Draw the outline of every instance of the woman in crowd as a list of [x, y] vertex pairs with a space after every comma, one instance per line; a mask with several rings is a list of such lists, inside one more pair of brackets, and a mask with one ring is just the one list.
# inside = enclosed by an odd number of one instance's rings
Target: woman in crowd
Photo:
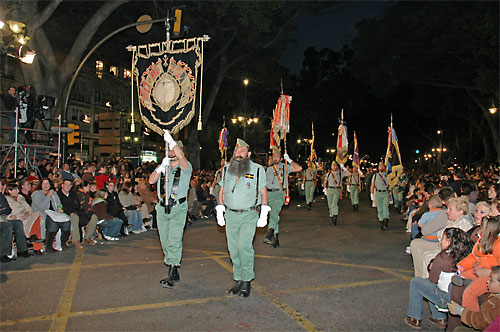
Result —
[[100, 189], [96, 192], [96, 196], [92, 202], [92, 208], [93, 212], [97, 215], [98, 221], [97, 223], [99, 228], [102, 229], [102, 233], [104, 238], [109, 241], [117, 241], [120, 239], [118, 237], [123, 221], [108, 214], [106, 200], [108, 193], [106, 189]]
[[33, 249], [36, 254], [41, 254], [43, 249], [42, 244], [42, 229], [45, 228], [45, 219], [40, 212], [35, 212], [26, 201], [23, 196], [19, 194], [19, 189], [17, 184], [11, 184], [6, 185], [6, 198], [12, 210], [10, 215], [6, 218], [13, 220], [21, 220], [23, 223], [24, 231], [26, 238], [31, 239], [33, 245]]
[[463, 259], [471, 250], [472, 244], [465, 232], [457, 228], [449, 228], [444, 231], [440, 242], [441, 248], [441, 252], [433, 259], [429, 265], [429, 278], [424, 278], [416, 277], [411, 280], [410, 285], [409, 303], [405, 323], [415, 329], [420, 329], [423, 310], [423, 300], [427, 298], [432, 317], [428, 320], [442, 329], [446, 328], [446, 314], [437, 308], [445, 308], [450, 299], [449, 292], [449, 287], [452, 277], [457, 270], [456, 263]]
[[[478, 296], [488, 292], [487, 285], [487, 281], [493, 266], [500, 265], [500, 238], [498, 237], [500, 233], [500, 217], [487, 217], [483, 219], [481, 233], [481, 239], [475, 245], [471, 253], [457, 264], [461, 277], [473, 280], [464, 292], [462, 300], [462, 306], [475, 311], [479, 310]], [[454, 284], [460, 286], [466, 283], [462, 278], [454, 278]]]
[[125, 215], [132, 226], [131, 229], [132, 233], [139, 234], [145, 231], [145, 228], [143, 227], [142, 220], [141, 212], [137, 208], [134, 201], [134, 195], [132, 192], [133, 187], [132, 182], [128, 181], [123, 183], [122, 188], [118, 195], [119, 200], [121, 204], [125, 209]]

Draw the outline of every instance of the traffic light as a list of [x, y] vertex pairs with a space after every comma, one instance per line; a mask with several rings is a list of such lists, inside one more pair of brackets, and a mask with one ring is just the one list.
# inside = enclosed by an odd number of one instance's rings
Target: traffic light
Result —
[[73, 145], [77, 143], [79, 143], [79, 125], [73, 124], [68, 124], [68, 128], [69, 127], [73, 129], [73, 132], [68, 134], [68, 145]]

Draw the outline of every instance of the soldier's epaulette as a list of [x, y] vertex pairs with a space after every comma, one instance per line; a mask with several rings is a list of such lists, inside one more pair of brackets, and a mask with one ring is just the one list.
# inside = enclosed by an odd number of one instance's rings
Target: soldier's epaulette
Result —
[[246, 175], [245, 173], [245, 178], [254, 179], [254, 175], [249, 173], [247, 173]]

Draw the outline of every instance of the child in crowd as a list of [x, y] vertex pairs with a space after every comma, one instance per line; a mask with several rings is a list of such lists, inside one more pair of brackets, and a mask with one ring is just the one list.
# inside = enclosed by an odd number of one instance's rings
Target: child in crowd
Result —
[[117, 241], [119, 240], [118, 236], [123, 222], [122, 220], [109, 215], [107, 211], [107, 206], [106, 202], [107, 194], [107, 189], [100, 189], [96, 192], [96, 196], [92, 202], [92, 211], [97, 215], [98, 219], [98, 227], [102, 229], [102, 233], [104, 238], [109, 241]]
[[472, 244], [465, 232], [457, 228], [448, 228], [443, 233], [440, 243], [442, 251], [429, 263], [429, 278], [414, 277], [410, 282], [409, 303], [405, 323], [414, 329], [421, 329], [424, 298], [428, 300], [429, 306], [432, 316], [429, 321], [442, 329], [446, 328], [446, 314], [438, 310], [437, 307], [446, 307], [447, 302], [450, 300], [449, 293], [449, 287], [452, 277], [456, 271], [456, 263], [464, 258], [471, 250]]

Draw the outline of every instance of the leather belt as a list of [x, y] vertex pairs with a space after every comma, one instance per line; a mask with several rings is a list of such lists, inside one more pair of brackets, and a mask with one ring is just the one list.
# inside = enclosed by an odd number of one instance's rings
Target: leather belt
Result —
[[328, 186], [328, 188], [339, 189], [341, 188], [338, 186]]
[[377, 190], [377, 192], [387, 192], [387, 190]]
[[[267, 189], [268, 192], [276, 192], [281, 191], [281, 189]], [[285, 187], [284, 189], [286, 189]]]
[[258, 208], [258, 206], [254, 206], [252, 207], [251, 207], [247, 209], [242, 209], [240, 210], [236, 209], [232, 209], [228, 208], [228, 210], [234, 212], [238, 213], [242, 213], [247, 212], [253, 210], [257, 210]]
[[[181, 198], [177, 201], [174, 200], [173, 202], [172, 199], [169, 203], [169, 207], [171, 208], [177, 205], [179, 205], [185, 202], [186, 201], [186, 197], [182, 197], [184, 198]], [[159, 202], [161, 206], [165, 206], [164, 200], [162, 200]]]

